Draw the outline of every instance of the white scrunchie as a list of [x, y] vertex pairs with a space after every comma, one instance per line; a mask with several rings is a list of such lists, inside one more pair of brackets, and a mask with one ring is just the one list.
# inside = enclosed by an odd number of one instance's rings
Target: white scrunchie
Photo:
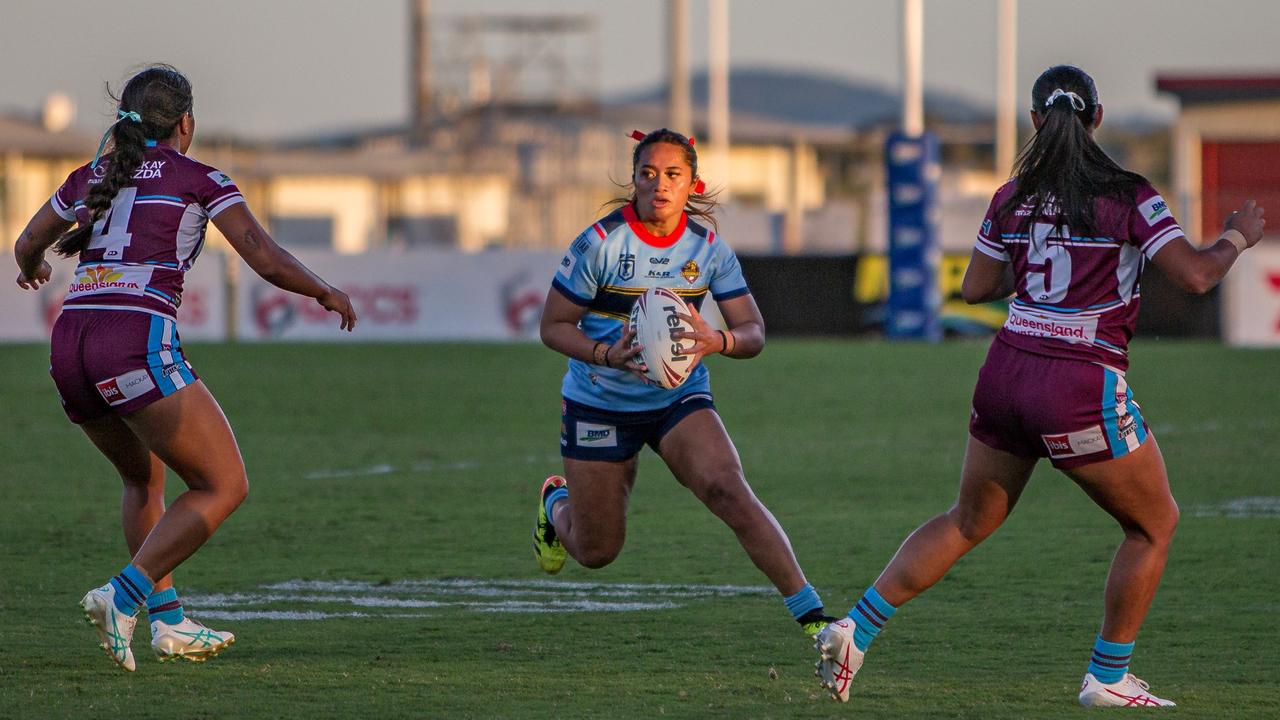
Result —
[[1051, 107], [1058, 98], [1065, 96], [1069, 98], [1072, 106], [1077, 111], [1084, 111], [1086, 107], [1085, 101], [1076, 93], [1058, 88], [1052, 92], [1044, 103], [1045, 107]]

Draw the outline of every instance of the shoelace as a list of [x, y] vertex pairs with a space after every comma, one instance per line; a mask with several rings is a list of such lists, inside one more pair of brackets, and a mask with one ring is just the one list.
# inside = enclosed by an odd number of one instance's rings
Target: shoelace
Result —
[[1131, 680], [1141, 688], [1145, 691], [1149, 691], [1149, 684], [1145, 681], [1137, 677], [1131, 673], [1127, 674], [1127, 678]]

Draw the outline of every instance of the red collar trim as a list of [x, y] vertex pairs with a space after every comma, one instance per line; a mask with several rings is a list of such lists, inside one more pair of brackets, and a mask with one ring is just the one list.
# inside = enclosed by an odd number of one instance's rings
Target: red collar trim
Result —
[[674, 245], [684, 234], [687, 224], [687, 214], [682, 211], [678, 225], [669, 235], [659, 236], [654, 234], [646, 228], [640, 220], [632, 204], [626, 204], [622, 210], [623, 216], [632, 231], [645, 243], [656, 248], [668, 248]]

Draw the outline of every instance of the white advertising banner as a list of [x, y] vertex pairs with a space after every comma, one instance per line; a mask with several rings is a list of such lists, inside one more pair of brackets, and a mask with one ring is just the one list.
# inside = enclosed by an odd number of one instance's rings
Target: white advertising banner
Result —
[[263, 281], [244, 265], [240, 266], [236, 294], [236, 335], [241, 340], [374, 341], [456, 340], [537, 340], [541, 310], [562, 251], [507, 251], [470, 254], [440, 251], [376, 251], [357, 255], [299, 252], [294, 254], [315, 273], [350, 296], [359, 320], [354, 334], [339, 330], [339, 317], [322, 309], [313, 299], [285, 292]]
[[[52, 279], [37, 291], [23, 290], [14, 282], [18, 273], [15, 265], [10, 261], [7, 276], [0, 279], [0, 341], [48, 341], [53, 324], [61, 310], [62, 302], [70, 287], [76, 265], [74, 260], [60, 258], [49, 253], [48, 259], [53, 269]], [[200, 257], [191, 271], [186, 274], [181, 306], [178, 312], [178, 326], [182, 340], [223, 340], [227, 338], [225, 259], [219, 252], [207, 252]]]
[[1280, 248], [1275, 237], [1269, 237], [1260, 244], [1242, 254], [1224, 281], [1222, 313], [1225, 340], [1232, 346], [1280, 347]]

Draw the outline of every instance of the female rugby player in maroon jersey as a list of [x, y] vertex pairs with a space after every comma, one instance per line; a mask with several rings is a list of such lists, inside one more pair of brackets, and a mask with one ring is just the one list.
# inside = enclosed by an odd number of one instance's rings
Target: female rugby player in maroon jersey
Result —
[[[130, 643], [138, 609], [145, 602], [151, 620], [153, 649], [161, 659], [204, 660], [235, 640], [230, 633], [212, 631], [185, 617], [172, 586], [171, 572], [202, 545], [246, 496], [249, 485], [234, 435], [217, 402], [185, 359], [175, 324], [184, 274], [198, 257], [210, 219], [251, 269], [277, 287], [310, 297], [341, 317], [341, 329], [352, 330], [357, 319], [346, 294], [321, 280], [271, 239], [249, 210], [236, 186], [227, 175], [185, 156], [195, 132], [190, 81], [170, 66], [153, 66], [130, 78], [119, 97], [118, 119], [108, 131], [113, 151], [74, 171], [49, 202], [31, 220], [15, 245], [19, 287], [35, 290], [49, 280], [51, 269], [43, 255], [51, 246], [58, 255], [80, 258], [75, 277], [54, 327], [51, 345], [51, 373], [66, 412], [118, 471], [124, 483], [122, 522], [131, 560], [120, 573], [86, 595], [81, 603], [110, 657], [127, 671], [136, 669]], [[166, 509], [164, 505], [165, 466], [173, 469], [189, 487]]]
[[1059, 65], [1044, 72], [1033, 86], [1031, 116], [1037, 134], [1020, 155], [1013, 179], [996, 192], [980, 230], [961, 291], [966, 302], [979, 303], [1012, 296], [1008, 321], [994, 339], [976, 386], [958, 498], [953, 507], [915, 530], [845, 619], [827, 626], [818, 637], [820, 676], [835, 697], [844, 701], [868, 646], [897, 608], [933, 585], [964, 555], [997, 529], [1013, 509], [1038, 459], [1046, 456], [1119, 523], [1124, 534], [1106, 584], [1103, 621], [1078, 698], [1084, 706], [1173, 706], [1128, 672], [1133, 645], [1161, 577], [1178, 516], [1161, 453], [1126, 382], [1127, 346], [1137, 320], [1140, 272], [1148, 259], [1187, 292], [1204, 293], [1222, 279], [1241, 252], [1262, 240], [1264, 211], [1251, 200], [1226, 219], [1223, 236], [1199, 249], [1187, 240], [1165, 202], [1142, 176], [1117, 166], [1092, 139], [1104, 115], [1093, 80], [1079, 68]]

